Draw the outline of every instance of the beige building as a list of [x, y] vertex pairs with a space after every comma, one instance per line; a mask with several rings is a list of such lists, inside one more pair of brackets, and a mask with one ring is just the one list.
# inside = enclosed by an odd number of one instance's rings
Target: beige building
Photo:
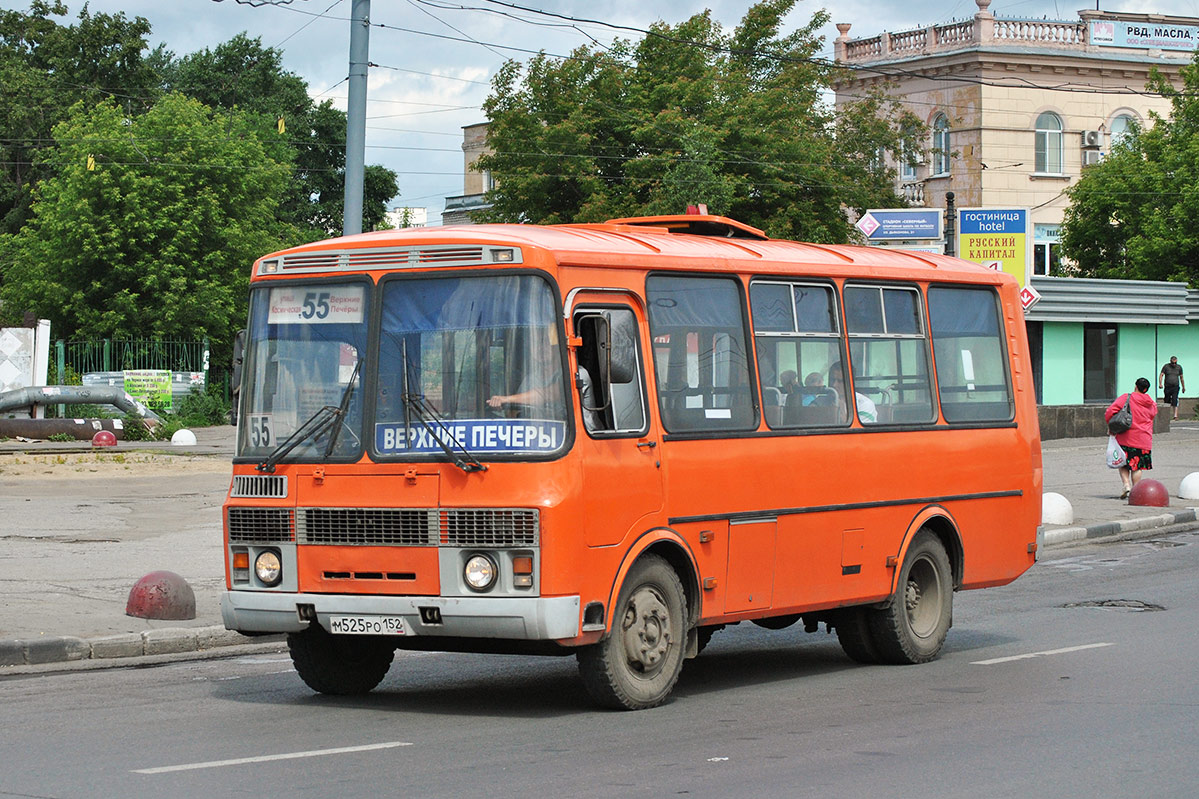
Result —
[[850, 24], [837, 24], [836, 61], [851, 69], [851, 77], [835, 85], [837, 105], [859, 98], [869, 88], [881, 86], [928, 125], [930, 135], [923, 150], [904, 157], [896, 167], [903, 192], [914, 206], [945, 208], [947, 192], [954, 191], [956, 207], [1029, 208], [1034, 228], [1034, 273], [1052, 275], [1060, 224], [1068, 203], [1065, 192], [1087, 165], [1098, 162], [1132, 123], [1147, 124], [1151, 110], [1167, 116], [1170, 102], [1144, 91], [1153, 66], [1178, 84], [1179, 69], [1190, 61], [1199, 38], [1199, 19], [1085, 10], [1073, 21], [995, 18], [988, 10], [991, 0], [975, 0], [978, 10], [971, 20], [850, 39]]
[[442, 219], [442, 225], [472, 224], [471, 214], [476, 211], [484, 210], [490, 207], [485, 198], [485, 193], [493, 187], [490, 172], [475, 170], [475, 163], [481, 155], [490, 151], [485, 144], [489, 123], [485, 122], [463, 127], [464, 179], [463, 194], [446, 198]]

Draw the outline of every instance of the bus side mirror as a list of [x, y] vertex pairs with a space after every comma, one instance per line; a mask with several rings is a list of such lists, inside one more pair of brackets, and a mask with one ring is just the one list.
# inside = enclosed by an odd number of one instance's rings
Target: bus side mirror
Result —
[[606, 314], [608, 333], [607, 337], [610, 356], [610, 382], [616, 384], [627, 384], [637, 379], [637, 361], [636, 357], [638, 332], [635, 317], [631, 314], [617, 314], [614, 319], [611, 314]]

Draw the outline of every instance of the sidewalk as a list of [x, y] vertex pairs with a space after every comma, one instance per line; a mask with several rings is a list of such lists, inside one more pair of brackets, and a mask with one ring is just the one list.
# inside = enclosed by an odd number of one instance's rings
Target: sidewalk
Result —
[[[235, 430], [230, 426], [196, 430], [196, 447], [174, 447], [162, 442], [121, 442], [116, 448], [93, 449], [85, 443], [0, 441], [0, 675], [45, 664], [69, 661], [116, 664], [123, 658], [200, 652], [216, 647], [263, 643], [223, 629], [218, 600], [223, 588], [220, 507], [228, 487]], [[1044, 545], [1048, 548], [1084, 540], [1190, 524], [1197, 527], [1195, 501], [1176, 498], [1181, 479], [1199, 468], [1199, 422], [1175, 422], [1170, 432], [1155, 437], [1153, 478], [1163, 483], [1171, 495], [1169, 508], [1135, 507], [1118, 498], [1121, 487], [1118, 475], [1104, 464], [1106, 438], [1052, 440], [1043, 444], [1045, 491], [1063, 495], [1073, 506], [1073, 524], [1045, 526]], [[141, 577], [161, 569], [181, 574], [195, 592], [197, 616], [189, 621], [151, 621], [124, 615], [130, 590]], [[267, 641], [276, 647], [281, 638], [272, 637]]]

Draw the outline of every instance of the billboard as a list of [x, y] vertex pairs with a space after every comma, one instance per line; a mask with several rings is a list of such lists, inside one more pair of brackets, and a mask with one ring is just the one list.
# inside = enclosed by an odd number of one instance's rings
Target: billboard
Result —
[[1097, 46], [1188, 51], [1194, 51], [1199, 41], [1199, 26], [1168, 24], [1156, 22], [1143, 22], [1116, 20], [1090, 21], [1089, 37], [1090, 43]]
[[1029, 267], [1032, 260], [1032, 229], [1029, 208], [1010, 209], [994, 208], [963, 208], [958, 210], [956, 249], [957, 257], [976, 262], [989, 268], [1013, 274], [1022, 289], [1027, 283]]
[[911, 240], [937, 240], [942, 238], [943, 232], [942, 224], [944, 213], [944, 209], [872, 209], [868, 210], [856, 224], [859, 230], [865, 234], [869, 243], [882, 241]]

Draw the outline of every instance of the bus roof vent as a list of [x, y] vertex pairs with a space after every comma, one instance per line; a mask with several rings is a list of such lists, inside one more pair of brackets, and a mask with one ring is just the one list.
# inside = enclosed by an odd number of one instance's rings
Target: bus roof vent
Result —
[[[360, 270], [381, 269], [420, 265], [455, 264], [476, 264], [489, 262], [485, 249], [480, 246], [431, 246], [412, 248], [359, 249], [344, 251], [329, 251], [294, 253], [281, 257], [282, 270], [288, 272], [306, 272], [340, 270]], [[506, 261], [520, 261], [513, 254], [514, 248], [508, 248]]]
[[703, 214], [684, 214], [678, 215], [621, 218], [608, 220], [607, 224], [660, 228], [664, 229], [668, 232], [723, 238], [735, 238], [761, 240], [770, 240], [764, 231], [726, 217]]

